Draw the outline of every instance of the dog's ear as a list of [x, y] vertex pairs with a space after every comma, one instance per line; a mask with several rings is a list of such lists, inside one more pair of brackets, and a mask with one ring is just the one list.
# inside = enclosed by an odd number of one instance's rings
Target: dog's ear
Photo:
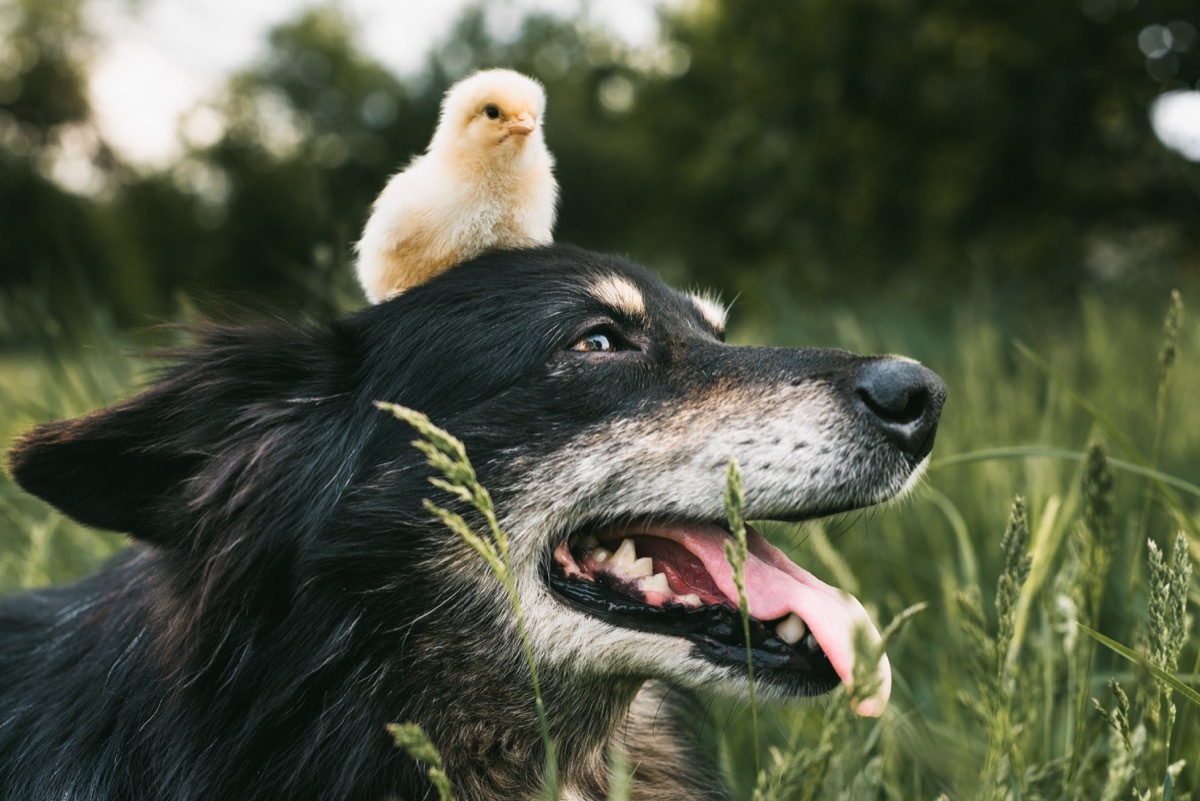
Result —
[[176, 355], [180, 364], [153, 387], [133, 398], [79, 418], [36, 426], [17, 441], [9, 456], [9, 471], [19, 485], [85, 525], [124, 532], [161, 545], [181, 539], [200, 517], [219, 527], [219, 516], [229, 510], [252, 484], [270, 498], [268, 486], [285, 468], [286, 451], [300, 447], [317, 448], [324, 419], [320, 410], [334, 405], [326, 399], [338, 393], [329, 386], [346, 363], [345, 350], [332, 341], [333, 329], [242, 328], [210, 327], [198, 333], [199, 344]]
[[83, 524], [98, 528], [140, 534], [149, 509], [189, 472], [189, 457], [162, 449], [160, 432], [169, 403], [163, 388], [156, 388], [132, 399], [79, 418], [38, 425], [18, 440], [9, 455], [9, 471], [17, 483], [29, 493], [36, 495]]

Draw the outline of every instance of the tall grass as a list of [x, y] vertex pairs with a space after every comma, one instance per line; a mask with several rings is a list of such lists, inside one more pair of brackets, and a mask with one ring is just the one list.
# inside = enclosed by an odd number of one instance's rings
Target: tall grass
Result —
[[[831, 752], [828, 769], [799, 771], [819, 789], [803, 791], [810, 798], [1123, 798], [1183, 798], [1200, 786], [1200, 713], [1194, 704], [1178, 700], [1172, 721], [1151, 670], [1096, 644], [1088, 629], [1149, 655], [1152, 630], [1180, 649], [1175, 678], [1197, 687], [1200, 658], [1193, 629], [1177, 624], [1165, 635], [1162, 620], [1186, 620], [1149, 612], [1166, 580], [1146, 554], [1171, 553], [1172, 609], [1200, 600], [1200, 592], [1181, 561], [1200, 552], [1195, 534], [1199, 499], [1195, 461], [1200, 408], [1173, 401], [1197, 392], [1197, 327], [1182, 323], [1178, 299], [1172, 299], [1164, 340], [1178, 355], [1163, 370], [1157, 321], [1093, 298], [1084, 300], [1078, 322], [1021, 348], [992, 326], [961, 320], [954, 324], [949, 348], [915, 337], [915, 347], [904, 348], [906, 330], [891, 319], [877, 321], [878, 332], [855, 320], [844, 343], [866, 352], [887, 349], [917, 354], [946, 377], [950, 396], [929, 480], [903, 507], [820, 525], [770, 527], [770, 534], [799, 561], [851, 588], [884, 620], [907, 603], [924, 600], [931, 604], [888, 648], [897, 682], [889, 712], [881, 721], [837, 719], [837, 707], [804, 706], [775, 712], [765, 729], [779, 754]], [[758, 779], [750, 769], [746, 714], [740, 705], [717, 704], [704, 723], [740, 796], [748, 798]], [[1109, 719], [1092, 706], [1112, 707], [1111, 678], [1130, 691], [1130, 748], [1112, 739]], [[1027, 500], [1012, 522], [1027, 532], [1027, 547], [1002, 525], [1005, 500], [1022, 493]], [[1157, 751], [1142, 742], [1158, 730]], [[1121, 456], [1110, 460], [1103, 440]], [[830, 723], [842, 729], [831, 744]]]
[[[1200, 686], [1200, 652], [1192, 624], [1200, 590], [1190, 565], [1200, 554], [1200, 461], [1200, 369], [1200, 329], [1173, 300], [1168, 319], [1095, 295], [1042, 328], [1025, 326], [1017, 343], [1008, 323], [988, 323], [988, 313], [970, 304], [935, 328], [893, 310], [885, 314], [822, 311], [833, 324], [815, 332], [802, 314], [779, 319], [770, 331], [733, 330], [733, 339], [838, 345], [863, 352], [901, 352], [917, 357], [944, 376], [950, 393], [928, 478], [911, 498], [895, 506], [805, 525], [759, 524], [759, 529], [803, 566], [859, 595], [877, 621], [893, 620], [920, 602], [928, 607], [890, 637], [888, 651], [894, 674], [892, 701], [882, 719], [857, 719], [844, 698], [757, 709], [757, 745], [748, 704], [706, 698], [706, 712], [691, 721], [738, 798], [881, 799], [1185, 799], [1200, 786], [1200, 711], [1184, 691]], [[127, 341], [101, 319], [71, 335], [33, 332], [0, 355], [0, 430], [12, 437], [34, 422], [76, 414], [131, 392], [143, 368], [126, 354]], [[61, 581], [89, 570], [120, 541], [70, 523], [0, 480], [0, 588]], [[90, 343], [86, 352], [67, 343], [77, 337]]]
[[[34, 423], [76, 416], [125, 396], [140, 384], [147, 365], [132, 353], [132, 340], [118, 331], [113, 320], [103, 309], [82, 305], [65, 315], [53, 313], [44, 294], [32, 291], [16, 295], [0, 294], [0, 446], [4, 447]], [[121, 537], [87, 530], [19, 491], [5, 475], [0, 476], [0, 590], [41, 585], [66, 580], [87, 572], [121, 545]]]
[[741, 619], [746, 652], [746, 663], [751, 725], [754, 747], [755, 771], [760, 773], [758, 722], [751, 633], [751, 620], [745, 588], [745, 566], [748, 556], [747, 534], [743, 515], [744, 495], [742, 476], [736, 459], [731, 459], [728, 465], [724, 495], [724, 506], [729, 529], [733, 539], [724, 543], [724, 553], [731, 568], [733, 581], [737, 592], [738, 609]]
[[[483, 534], [477, 533], [460, 514], [426, 499], [423, 506], [473, 549], [485, 562], [506, 591], [511, 606], [532, 684], [533, 696], [546, 761], [545, 776], [547, 797], [556, 801], [559, 795], [556, 747], [549, 729], [534, 656], [511, 562], [507, 535], [499, 525], [490, 493], [478, 481], [462, 442], [431, 422], [425, 414], [396, 404], [377, 402], [377, 407], [411, 426], [419, 436], [412, 444], [426, 456], [428, 464], [441, 474], [431, 478], [429, 483], [481, 514], [487, 527]], [[416, 738], [412, 723], [392, 728], [398, 743], [413, 752], [414, 747], [432, 749], [433, 745]], [[430, 777], [437, 783], [436, 771], [441, 770], [440, 759], [434, 752], [435, 760], [427, 760], [431, 766]], [[439, 793], [449, 794], [449, 788], [438, 785]], [[400, 732], [408, 732], [410, 739], [406, 741], [400, 737]]]

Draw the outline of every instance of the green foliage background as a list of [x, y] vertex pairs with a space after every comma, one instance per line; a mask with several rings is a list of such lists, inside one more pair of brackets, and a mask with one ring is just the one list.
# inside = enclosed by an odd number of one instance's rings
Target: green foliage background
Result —
[[[904, 504], [816, 525], [767, 529], [795, 560], [859, 594], [882, 623], [921, 600], [930, 603], [889, 646], [897, 681], [890, 711], [880, 722], [839, 719], [837, 702], [759, 712], [764, 765], [792, 769], [811, 798], [1128, 798], [1134, 785], [1143, 797], [1180, 799], [1200, 785], [1200, 710], [1178, 698], [1174, 722], [1151, 675], [1093, 643], [1072, 624], [1083, 598], [1101, 598], [1084, 621], [1115, 640], [1146, 651], [1153, 642], [1147, 537], [1172, 554], [1179, 530], [1193, 558], [1200, 555], [1197, 453], [1200, 446], [1200, 326], [1187, 317], [1176, 327], [1174, 361], [1164, 370], [1162, 317], [1174, 286], [1195, 306], [1200, 268], [1200, 167], [1163, 148], [1146, 115], [1153, 97], [1200, 81], [1200, 42], [1182, 35], [1200, 26], [1200, 11], [1191, 0], [1097, 0], [1052, 4], [894, 0], [709, 0], [666, 15], [660, 46], [634, 52], [579, 20], [531, 16], [511, 39], [494, 37], [487, 8], [468, 12], [418, 76], [395, 77], [361, 50], [357, 25], [335, 5], [307, 9], [273, 32], [261, 60], [234, 77], [205, 113], [220, 121], [218, 137], [186, 142], [178, 162], [154, 171], [125, 164], [96, 131], [84, 86], [96, 43], [87, 0], [0, 0], [0, 438], [6, 442], [35, 422], [76, 415], [135, 392], [154, 367], [139, 354], [176, 336], [151, 327], [247, 304], [289, 316], [336, 314], [363, 302], [350, 276], [350, 245], [386, 176], [427, 144], [443, 89], [475, 66], [510, 65], [541, 78], [549, 94], [547, 134], [563, 189], [558, 239], [631, 254], [679, 284], [701, 284], [736, 298], [730, 338], [739, 342], [826, 346], [914, 355], [944, 376], [951, 392], [928, 481]], [[82, 529], [22, 493], [0, 478], [0, 590], [66, 580], [94, 569], [123, 539]], [[995, 607], [997, 580], [1013, 562], [1000, 546], [1012, 497], [1023, 495], [1028, 515], [1031, 576], [1015, 597], [1012, 661], [998, 677], [979, 666], [1006, 614]], [[757, 780], [746, 707], [709, 698], [694, 723], [739, 797], [751, 797]], [[1092, 439], [1103, 440], [1112, 459], [1160, 470], [1167, 487], [1112, 462], [1110, 568], [1096, 587], [1088, 537], [1100, 512], [1084, 491], [1083, 455]], [[1119, 709], [1109, 678], [1118, 679], [1145, 734], [1132, 757], [1088, 699]], [[69, 143], [85, 142], [94, 180], [85, 194], [68, 188], [56, 168]], [[1148, 58], [1137, 39], [1151, 25], [1175, 25], [1177, 49]], [[1195, 687], [1200, 669], [1196, 635], [1186, 633], [1173, 673]], [[1193, 617], [1200, 594], [1194, 577], [1185, 591]], [[1187, 760], [1167, 785], [1166, 767]]]

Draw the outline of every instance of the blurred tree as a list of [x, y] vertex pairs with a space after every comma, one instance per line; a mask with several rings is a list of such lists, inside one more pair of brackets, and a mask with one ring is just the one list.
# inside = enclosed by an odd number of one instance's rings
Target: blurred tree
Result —
[[537, 75], [548, 86], [548, 135], [563, 189], [558, 238], [634, 253], [680, 278], [727, 286], [754, 305], [778, 293], [817, 297], [832, 290], [871, 291], [934, 303], [972, 283], [1052, 299], [1094, 283], [1175, 283], [1200, 273], [1200, 166], [1164, 149], [1149, 125], [1148, 108], [1155, 95], [1200, 81], [1200, 9], [1190, 0], [1090, 0], [1047, 7], [990, 0], [967, 4], [925, 0], [815, 0], [783, 4], [760, 0], [711, 0], [665, 18], [663, 43], [634, 53], [575, 21], [533, 17], [507, 42], [491, 38], [484, 8], [468, 13], [433, 62], [447, 82], [477, 67], [503, 64]]
[[1126, 268], [1153, 266], [1166, 279], [1173, 268], [1197, 268], [1200, 168], [1164, 150], [1149, 127], [1149, 101], [1164, 88], [1194, 84], [1200, 76], [1200, 56], [1192, 43], [1177, 54], [1170, 74], [1138, 52], [1139, 32], [1165, 22], [1196, 31], [1200, 10], [1191, 0], [1089, 0], [1076, 4], [1016, 4], [994, 0], [973, 3], [821, 0], [790, 4], [729, 0], [673, 20], [669, 30], [692, 54], [691, 70], [677, 80], [657, 85], [647, 102], [677, 156], [665, 184], [678, 190], [669, 207], [680, 212], [672, 226], [706, 272], [721, 273], [727, 264], [751, 263], [779, 276], [794, 275], [814, 289], [845, 278], [921, 284], [921, 291], [952, 288], [973, 274], [1051, 290], [1112, 276], [1094, 258], [1102, 242], [1151, 244], [1159, 250], [1157, 265], [1129, 246], [1123, 260]]
[[[325, 311], [337, 305], [349, 283], [348, 257], [367, 207], [396, 164], [422, 146], [436, 114], [436, 101], [412, 92], [357, 48], [354, 27], [338, 9], [322, 6], [270, 32], [268, 53], [259, 64], [233, 77], [216, 105], [195, 111], [199, 124], [183, 126], [186, 139], [190, 128], [200, 128], [166, 182], [158, 175], [132, 184], [121, 199], [135, 219], [156, 220], [155, 208], [176, 208], [174, 235], [157, 237], [154, 257], [171, 268], [173, 286], [203, 287], [205, 291], [251, 290], [276, 302]], [[188, 209], [169, 199], [171, 184], [186, 192]], [[144, 230], [142, 236], [155, 237], [154, 230]]]
[[528, 18], [516, 41], [495, 41], [481, 9], [467, 11], [420, 78], [403, 84], [358, 49], [354, 25], [337, 7], [312, 8], [270, 34], [268, 53], [259, 64], [232, 78], [218, 103], [198, 112], [220, 132], [211, 142], [194, 142], [169, 175], [150, 175], [126, 184], [115, 203], [148, 254], [170, 277], [160, 288], [184, 286], [219, 292], [245, 288], [280, 302], [324, 312], [358, 294], [352, 285], [351, 252], [372, 201], [390, 175], [427, 146], [444, 92], [452, 83], [478, 67], [508, 65], [543, 78], [551, 95], [548, 135], [565, 191], [558, 237], [596, 247], [627, 249], [638, 227], [626, 211], [636, 176], [654, 182], [655, 171], [641, 167], [653, 162], [655, 142], [645, 138], [647, 131], [614, 118], [598, 100], [600, 88], [618, 69], [611, 61], [618, 49], [597, 33], [578, 34], [575, 24], [547, 16]]
[[[1156, 95], [1200, 81], [1200, 11], [1192, 0], [1093, 0], [1047, 5], [937, 0], [708, 0], [664, 17], [662, 43], [634, 51], [578, 20], [533, 15], [510, 35], [496, 36], [495, 5], [469, 9], [417, 78], [402, 82], [360, 50], [355, 26], [336, 5], [308, 9], [270, 34], [266, 56], [230, 80], [220, 99], [190, 115], [183, 127], [186, 149], [178, 164], [158, 173], [135, 173], [119, 166], [90, 125], [83, 78], [91, 47], [81, 0], [0, 0], [0, 22], [10, 34], [0, 52], [0, 206], [7, 224], [1, 288], [45, 275], [84, 274], [131, 319], [161, 312], [177, 290], [250, 291], [257, 297], [324, 312], [356, 298], [349, 259], [370, 202], [392, 173], [427, 145], [443, 90], [476, 67], [510, 66], [541, 78], [549, 95], [547, 135], [563, 190], [557, 238], [646, 259], [674, 279], [723, 286], [754, 308], [780, 297], [822, 297], [835, 290], [938, 303], [968, 282], [1038, 297], [1056, 297], [1088, 283], [1178, 282], [1200, 271], [1200, 167], [1163, 148], [1149, 127], [1148, 106]], [[85, 153], [91, 173], [60, 170], [72, 148]]]
[[3, 227], [3, 246], [0, 250], [0, 288], [90, 284], [104, 296], [114, 288], [105, 281], [112, 264], [96, 225], [95, 206], [85, 194], [112, 180], [120, 166], [93, 126], [86, 88], [86, 66], [93, 40], [84, 15], [84, 0], [3, 0], [0, 4], [0, 217]]

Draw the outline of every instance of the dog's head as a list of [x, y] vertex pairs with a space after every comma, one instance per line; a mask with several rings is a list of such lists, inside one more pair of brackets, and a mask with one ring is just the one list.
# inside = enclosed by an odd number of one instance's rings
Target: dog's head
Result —
[[[562, 246], [487, 255], [336, 324], [304, 330], [216, 329], [152, 390], [81, 420], [39, 426], [16, 445], [11, 468], [19, 483], [87, 524], [129, 532], [153, 545], [156, 558], [169, 567], [170, 596], [179, 600], [178, 629], [211, 612], [260, 620], [257, 636], [283, 626], [314, 597], [379, 622], [370, 630], [395, 632], [395, 649], [412, 631], [513, 629], [503, 594], [480, 560], [426, 512], [421, 500], [450, 501], [426, 482], [431, 472], [412, 445], [413, 430], [373, 408], [378, 399], [416, 408], [462, 440], [512, 542], [512, 560], [536, 657], [555, 671], [635, 679], [660, 676], [696, 686], [744, 688], [745, 644], [723, 543], [728, 539], [723, 498], [728, 462], [737, 458], [744, 478], [746, 518], [804, 520], [880, 503], [910, 489], [928, 460], [945, 391], [934, 373], [902, 357], [866, 358], [835, 350], [733, 347], [723, 342], [724, 310], [708, 299], [673, 291], [635, 264]], [[850, 675], [852, 628], [870, 624], [857, 601], [807, 574], [751, 530], [746, 576], [756, 674], [762, 687], [779, 696], [823, 692]]]

